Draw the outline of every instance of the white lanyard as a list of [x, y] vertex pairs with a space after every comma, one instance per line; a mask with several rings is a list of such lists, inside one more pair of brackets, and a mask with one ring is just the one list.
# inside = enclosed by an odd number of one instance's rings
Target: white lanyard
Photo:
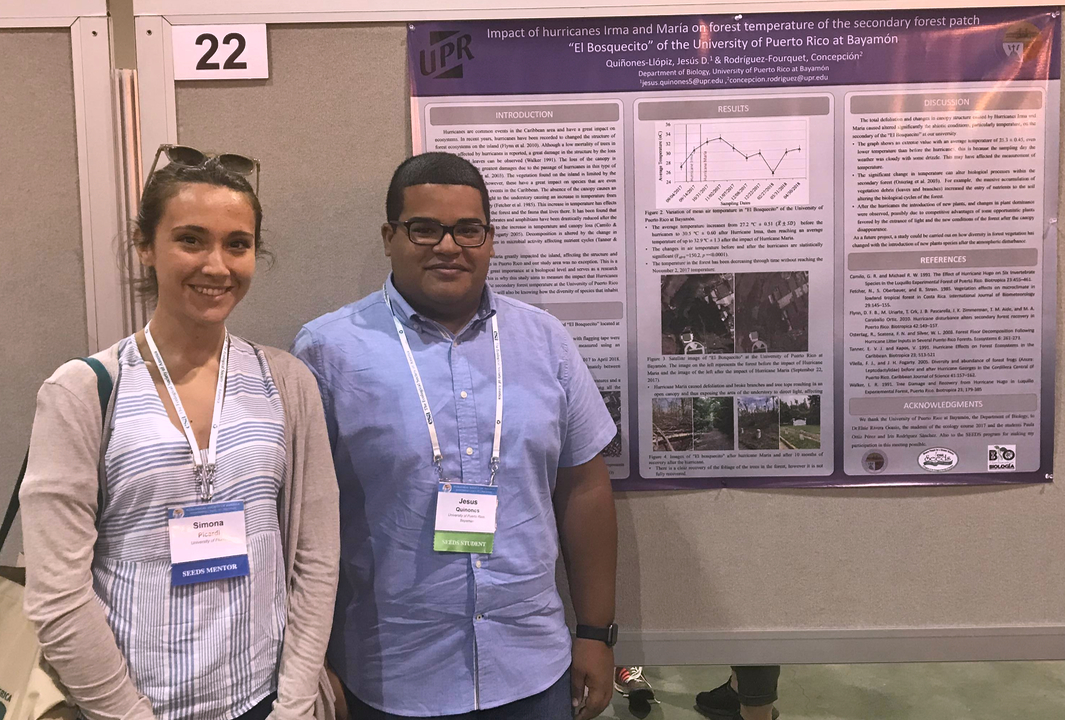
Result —
[[228, 365], [229, 336], [226, 332], [220, 358], [217, 385], [208, 447], [204, 450], [200, 449], [191, 425], [163, 359], [149, 329], [150, 323], [145, 328], [145, 338], [175, 409], [183, 429], [192, 454], [196, 478], [200, 486], [201, 497], [204, 502], [212, 500], [216, 463], [218, 430], [220, 425]]
[[[443, 477], [442, 455], [434, 420], [422, 380], [402, 324], [396, 316], [389, 295], [386, 283], [383, 289], [384, 298], [391, 314], [420, 399], [424, 416], [426, 420], [433, 451], [433, 461], [442, 480]], [[503, 386], [501, 352], [497, 316], [493, 315], [491, 319], [495, 361], [496, 389], [496, 407], [493, 448], [490, 464], [491, 475], [489, 484], [494, 486], [494, 480], [500, 464], [501, 431], [503, 410]]]

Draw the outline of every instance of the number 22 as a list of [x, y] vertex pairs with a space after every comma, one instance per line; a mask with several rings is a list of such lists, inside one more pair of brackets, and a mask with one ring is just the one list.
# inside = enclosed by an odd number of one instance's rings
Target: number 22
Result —
[[[216, 70], [220, 69], [219, 63], [210, 61], [214, 54], [219, 49], [219, 43], [217, 37], [210, 33], [204, 33], [197, 37], [195, 44], [200, 46], [207, 42], [210, 46], [206, 53], [202, 56], [196, 66], [196, 70]], [[232, 42], [236, 42], [236, 48], [221, 67], [221, 69], [247, 69], [247, 62], [237, 60], [246, 47], [246, 41], [243, 35], [233, 32], [225, 36], [222, 44], [228, 45]]]

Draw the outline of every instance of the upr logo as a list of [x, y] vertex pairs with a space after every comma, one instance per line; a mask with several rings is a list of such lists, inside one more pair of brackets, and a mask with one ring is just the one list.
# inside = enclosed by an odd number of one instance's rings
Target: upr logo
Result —
[[870, 473], [879, 473], [883, 471], [887, 463], [885, 455], [880, 451], [874, 450], [866, 453], [862, 459], [862, 465], [865, 470]]
[[454, 79], [463, 77], [463, 59], [473, 60], [474, 56], [470, 48], [472, 40], [471, 34], [459, 34], [460, 30], [451, 31], [433, 31], [429, 33], [430, 47], [420, 51], [419, 56], [421, 75], [435, 79]]
[[1012, 24], [1006, 29], [1002, 38], [1002, 48], [1007, 57], [1022, 62], [1034, 59], [1042, 52], [1044, 44], [1039, 29], [1029, 22], [1023, 21]]

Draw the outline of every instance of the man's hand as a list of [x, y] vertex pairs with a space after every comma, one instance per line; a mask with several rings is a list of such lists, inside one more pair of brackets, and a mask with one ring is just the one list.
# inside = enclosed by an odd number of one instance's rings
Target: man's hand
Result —
[[[578, 623], [598, 627], [608, 626], [614, 621], [617, 543], [617, 526], [609, 470], [601, 454], [591, 460], [581, 465], [558, 469], [555, 493], [553, 499], [574, 613]], [[589, 720], [598, 716], [609, 704], [613, 691], [613, 650], [601, 641], [579, 638], [573, 641], [571, 674], [572, 694], [576, 720]]]
[[[575, 716], [575, 720], [590, 720], [598, 716], [609, 705], [613, 692], [613, 681], [614, 661], [613, 650], [601, 641], [579, 638], [573, 641], [571, 675], [571, 690], [574, 708], [579, 710]], [[587, 687], [587, 697], [584, 695]]]

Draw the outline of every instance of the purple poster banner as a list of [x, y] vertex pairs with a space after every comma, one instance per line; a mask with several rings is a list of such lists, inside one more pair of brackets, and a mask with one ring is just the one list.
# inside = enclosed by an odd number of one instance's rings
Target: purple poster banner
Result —
[[414, 149], [452, 152], [468, 158], [483, 172], [492, 199], [493, 249], [490, 282], [495, 290], [546, 310], [566, 325], [619, 430], [603, 453], [617, 488], [814, 487], [1044, 483], [1053, 480], [1060, 101], [1060, 12], [1052, 7], [449, 22], [411, 25], [408, 33]]
[[971, 9], [687, 16], [420, 23], [412, 26], [408, 39], [412, 88], [415, 96], [538, 94], [713, 89], [1057, 79], [1060, 63], [1059, 12], [1032, 8]]

